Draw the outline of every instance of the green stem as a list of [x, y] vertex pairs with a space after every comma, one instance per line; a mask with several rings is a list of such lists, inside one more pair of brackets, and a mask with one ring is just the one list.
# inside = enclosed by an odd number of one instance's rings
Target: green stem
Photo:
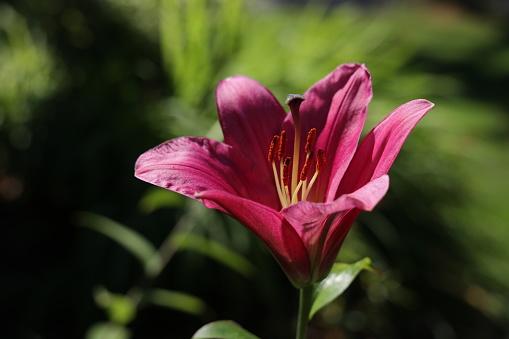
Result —
[[313, 285], [312, 285], [301, 288], [300, 291], [299, 308], [297, 326], [297, 332], [296, 339], [307, 339], [308, 319], [312, 303]]

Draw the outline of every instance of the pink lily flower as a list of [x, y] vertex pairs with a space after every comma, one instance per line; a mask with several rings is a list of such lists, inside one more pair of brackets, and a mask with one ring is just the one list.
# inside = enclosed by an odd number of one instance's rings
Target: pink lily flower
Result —
[[380, 123], [358, 144], [366, 116], [368, 104], [372, 97], [371, 77], [364, 65], [354, 64], [343, 64], [313, 86], [303, 95], [289, 95], [287, 102], [292, 114], [287, 114], [285, 110], [265, 87], [252, 79], [242, 76], [232, 76], [220, 82], [216, 94], [219, 119], [224, 135], [224, 143], [201, 137], [181, 137], [166, 142], [142, 154], [135, 165], [135, 176], [142, 180], [202, 201], [206, 207], [217, 209], [233, 217], [250, 230], [264, 242], [294, 285], [300, 288], [324, 279], [330, 271], [346, 234], [361, 210], [371, 211], [387, 192], [389, 184], [388, 172], [409, 133], [421, 118], [433, 107], [432, 103], [422, 99], [409, 102], [396, 109]]

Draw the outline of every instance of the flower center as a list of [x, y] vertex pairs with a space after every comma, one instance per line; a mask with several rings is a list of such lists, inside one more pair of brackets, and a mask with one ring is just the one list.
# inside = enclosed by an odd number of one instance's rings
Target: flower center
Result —
[[[283, 207], [302, 201], [306, 201], [316, 179], [325, 162], [325, 157], [323, 149], [318, 149], [316, 153], [316, 162], [314, 152], [316, 137], [316, 128], [312, 128], [308, 133], [304, 150], [306, 157], [303, 165], [299, 172], [300, 143], [301, 133], [299, 110], [300, 105], [305, 99], [302, 95], [289, 94], [285, 103], [290, 106], [291, 113], [293, 118], [295, 130], [293, 157], [285, 157], [285, 152], [287, 140], [286, 131], [283, 130], [279, 135], [275, 135], [270, 144], [268, 155], [268, 160], [272, 167], [277, 191], [281, 203]], [[309, 181], [308, 176], [313, 160], [315, 163], [315, 172]]]

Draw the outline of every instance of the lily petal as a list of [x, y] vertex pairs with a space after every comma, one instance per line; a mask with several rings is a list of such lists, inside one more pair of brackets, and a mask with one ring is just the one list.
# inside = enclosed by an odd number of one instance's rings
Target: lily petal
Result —
[[307, 99], [302, 103], [301, 108], [302, 117], [301, 120], [303, 131], [307, 132], [310, 128], [317, 128], [318, 131], [322, 131], [326, 123], [332, 105], [333, 99], [336, 96], [337, 92], [344, 88], [351, 77], [356, 72], [362, 67], [360, 64], [352, 63], [347, 63], [339, 66], [334, 70], [307, 90], [303, 95]]
[[[301, 144], [304, 145], [308, 131], [313, 128], [317, 129], [318, 138], [315, 149], [324, 149], [327, 162], [309, 195], [309, 200], [327, 202], [334, 200], [335, 196], [335, 190], [356, 148], [366, 118], [367, 106], [372, 96], [371, 77], [364, 65], [354, 63], [342, 64], [314, 85], [304, 93], [305, 100], [300, 107], [301, 133]], [[289, 140], [294, 139], [292, 115], [288, 114], [283, 125], [288, 134]], [[299, 169], [303, 166], [305, 159], [304, 149], [301, 149]], [[329, 187], [334, 187], [333, 191], [326, 196], [327, 191]], [[289, 154], [293, 153], [293, 145], [289, 145]]]
[[316, 197], [325, 197], [326, 202], [336, 199], [336, 192], [340, 182], [356, 149], [363, 127], [366, 117], [368, 105], [372, 97], [371, 77], [367, 70], [363, 65], [359, 65], [346, 84], [334, 95], [325, 126], [318, 139], [316, 147], [325, 151], [325, 156], [327, 163], [323, 168], [315, 187]]
[[319, 281], [327, 275], [336, 259], [337, 255], [348, 232], [361, 211], [360, 209], [352, 209], [345, 212], [341, 212], [331, 216], [329, 228], [334, 230], [333, 232], [329, 232], [322, 249], [321, 262], [318, 263], [319, 267], [316, 275]]
[[267, 153], [273, 136], [280, 133], [282, 122], [286, 116], [286, 112], [271, 92], [258, 82], [248, 77], [237, 75], [223, 80], [219, 83], [216, 93], [218, 113], [226, 144], [234, 146], [240, 149], [254, 161], [265, 164], [263, 170], [270, 175], [271, 171], [267, 159]]
[[305, 243], [314, 242], [310, 240], [320, 233], [326, 235], [330, 232], [334, 232], [334, 229], [324, 230], [323, 225], [325, 221], [331, 214], [356, 208], [360, 210], [371, 211], [385, 195], [389, 186], [389, 177], [384, 175], [374, 180], [352, 193], [343, 195], [332, 202], [328, 203], [314, 203], [306, 201], [300, 202], [289, 206], [285, 208], [280, 212], [296, 229]]
[[[385, 195], [389, 186], [389, 177], [385, 175], [370, 182], [358, 190], [350, 194], [344, 195], [330, 203], [317, 203], [303, 202], [292, 205], [280, 211], [290, 223], [292, 223], [299, 233], [310, 254], [310, 260], [312, 260], [312, 265], [317, 271], [312, 274], [321, 277], [329, 271], [341, 246], [343, 240], [355, 219], [361, 210], [371, 211]], [[355, 215], [355, 217], [349, 217]]]
[[334, 262], [344, 240], [354, 221], [362, 210], [371, 211], [385, 195], [389, 186], [389, 179], [388, 175], [384, 175], [372, 181], [353, 193], [362, 203], [362, 208], [354, 208], [346, 211], [342, 211], [329, 215], [324, 225], [325, 232], [320, 235], [319, 248], [323, 248], [320, 254], [315, 261], [317, 269], [316, 276], [320, 279], [328, 273]]
[[206, 206], [210, 202], [221, 207], [221, 209], [244, 225], [263, 241], [273, 254], [292, 282], [297, 286], [302, 282], [308, 282], [310, 278], [310, 263], [307, 251], [301, 239], [293, 227], [280, 213], [275, 210], [263, 205], [250, 200], [241, 198], [223, 191], [208, 191], [196, 195], [196, 198], [203, 200]]
[[399, 107], [378, 124], [364, 139], [358, 148], [346, 172], [341, 181], [337, 194], [337, 196], [354, 191], [374, 178], [379, 177], [387, 173], [404, 143], [410, 132], [426, 113], [434, 107], [434, 104], [426, 100], [419, 99], [408, 102]]
[[195, 199], [195, 194], [209, 190], [218, 190], [241, 196], [272, 206], [278, 206], [276, 192], [272, 184], [263, 185], [264, 182], [270, 183], [270, 178], [264, 178], [257, 168], [250, 160], [230, 146], [208, 138], [188, 137], [180, 137], [166, 142], [146, 152], [139, 157], [135, 166], [135, 177], [158, 186], [174, 191]]

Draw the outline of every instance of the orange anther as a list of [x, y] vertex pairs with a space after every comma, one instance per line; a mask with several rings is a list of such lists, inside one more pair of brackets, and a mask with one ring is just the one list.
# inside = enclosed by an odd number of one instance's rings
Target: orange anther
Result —
[[318, 172], [322, 169], [324, 164], [326, 160], [324, 152], [322, 149], [319, 149], [317, 154], [316, 171]]
[[276, 153], [276, 148], [278, 144], [279, 140], [280, 137], [277, 135], [275, 135], [272, 140], [270, 146], [268, 153], [268, 159], [269, 163], [272, 163], [274, 160]]
[[307, 139], [305, 147], [305, 152], [308, 153], [311, 151], [314, 146], [316, 138], [316, 128], [312, 128], [308, 133]]
[[310, 166], [313, 159], [314, 154], [313, 151], [311, 151], [307, 154], [306, 159], [300, 174], [300, 179], [301, 181], [305, 181], [307, 178]]
[[287, 157], [285, 160], [283, 167], [283, 171], [282, 176], [284, 186], [288, 186], [290, 182], [290, 168], [292, 161], [290, 157]]
[[287, 139], [286, 132], [283, 130], [281, 133], [279, 140], [280, 139], [278, 154], [278, 160], [280, 160], [284, 158], [285, 151]]

